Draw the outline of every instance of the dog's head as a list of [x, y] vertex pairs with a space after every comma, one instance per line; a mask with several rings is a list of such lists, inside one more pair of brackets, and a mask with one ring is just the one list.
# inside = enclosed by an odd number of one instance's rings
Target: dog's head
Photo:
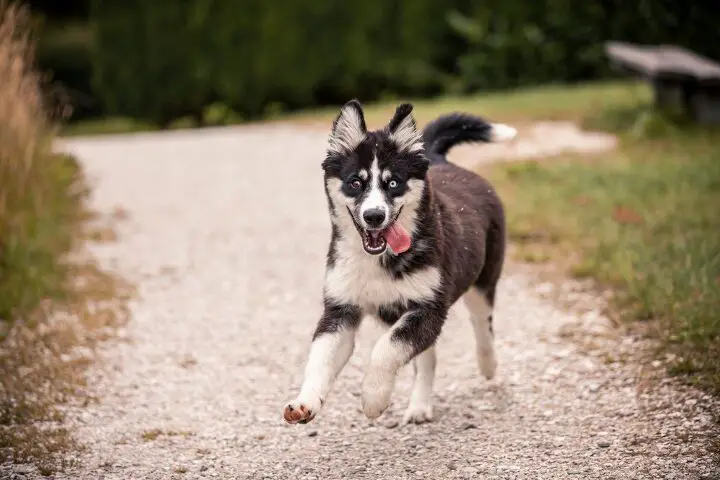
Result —
[[343, 236], [355, 235], [355, 229], [366, 253], [373, 255], [383, 254], [389, 245], [393, 253], [398, 254], [410, 249], [412, 236], [425, 186], [425, 179], [429, 163], [425, 155], [423, 141], [412, 115], [412, 104], [401, 104], [387, 125], [381, 130], [368, 132], [361, 104], [354, 99], [343, 106], [333, 125], [326, 160], [322, 163], [325, 174], [325, 185], [332, 221]]

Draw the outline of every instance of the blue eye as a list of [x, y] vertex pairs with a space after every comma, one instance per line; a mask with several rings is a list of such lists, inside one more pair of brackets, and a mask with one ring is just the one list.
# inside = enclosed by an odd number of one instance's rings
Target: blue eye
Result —
[[362, 184], [360, 181], [360, 180], [355, 179], [350, 183], [350, 187], [355, 190], [359, 190], [362, 186]]
[[392, 188], [397, 188], [399, 184], [396, 180], [391, 180], [389, 183], [389, 187]]

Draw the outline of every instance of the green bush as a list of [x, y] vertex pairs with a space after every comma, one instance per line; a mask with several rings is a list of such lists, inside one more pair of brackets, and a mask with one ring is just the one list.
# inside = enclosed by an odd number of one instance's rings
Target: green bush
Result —
[[[136, 0], [131, 2], [95, 1], [91, 13], [97, 30], [94, 85], [112, 114], [134, 116], [166, 124], [177, 116], [199, 115], [206, 104], [218, 100], [247, 117], [260, 116], [269, 103], [280, 103], [291, 109], [322, 103], [344, 101], [350, 96], [372, 98], [385, 91], [439, 91], [440, 80], [433, 63], [443, 55], [442, 39], [449, 30], [437, 16], [442, 10], [436, 6], [429, 10], [421, 10], [410, 0], [398, 1], [389, 6], [378, 0], [371, 1], [362, 6], [317, 0], [307, 2], [246, 0], [240, 9], [237, 2], [190, 1], [157, 3]], [[424, 31], [419, 25], [437, 24], [436, 29]], [[388, 7], [395, 10], [399, 16], [388, 15]]]
[[720, 59], [720, 48], [712, 36], [719, 12], [703, 2], [685, 3], [643, 0], [630, 4], [616, 0], [600, 2], [489, 0], [480, 3], [463, 0], [432, 2], [428, 0], [372, 0], [359, 4], [321, 0], [247, 0], [243, 1], [191, 0], [162, 2], [94, 0], [91, 13], [97, 32], [94, 85], [112, 114], [138, 117], [168, 125], [174, 118], [192, 116], [201, 124], [205, 106], [219, 101], [246, 118], [261, 116], [271, 104], [291, 109], [343, 102], [354, 96], [367, 101], [394, 95], [429, 96], [445, 90], [468, 91], [552, 82], [572, 82], [609, 76], [610, 72], [602, 43], [612, 39], [650, 43], [671, 42]]
[[610, 39], [645, 44], [667, 43], [680, 45], [712, 58], [720, 59], [720, 44], [714, 40], [717, 22], [720, 18], [720, 10], [706, 2], [679, 3], [670, 1], [642, 0], [630, 3], [617, 0], [598, 2], [575, 2], [568, 0], [542, 0], [534, 2], [523, 2], [508, 0], [487, 0], [465, 10], [458, 8], [452, 9], [446, 14], [450, 27], [467, 42], [468, 49], [458, 52], [457, 68], [466, 89], [497, 88], [552, 82], [572, 82], [605, 77], [610, 74], [609, 63], [604, 52], [604, 43]]
[[166, 125], [175, 118], [187, 115], [201, 116], [203, 107], [209, 100], [211, 76], [209, 65], [213, 52], [203, 52], [201, 33], [205, 26], [202, 16], [209, 13], [196, 8], [189, 2], [148, 2], [140, 0], [132, 0], [127, 2], [99, 1], [93, 5], [96, 33], [94, 53], [94, 72], [93, 85], [103, 100], [108, 114], [122, 115], [151, 120]]

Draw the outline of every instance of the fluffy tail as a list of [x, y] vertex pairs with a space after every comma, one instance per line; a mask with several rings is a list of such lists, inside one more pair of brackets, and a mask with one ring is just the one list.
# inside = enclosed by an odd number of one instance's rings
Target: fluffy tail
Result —
[[515, 128], [502, 124], [492, 124], [479, 117], [468, 114], [454, 113], [439, 117], [424, 128], [423, 137], [426, 153], [432, 164], [447, 163], [446, 154], [455, 145], [466, 142], [502, 142], [514, 138], [517, 132]]

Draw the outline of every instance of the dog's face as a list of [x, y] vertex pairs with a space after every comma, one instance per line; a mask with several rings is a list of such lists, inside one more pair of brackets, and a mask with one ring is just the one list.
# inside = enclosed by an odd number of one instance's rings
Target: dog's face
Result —
[[361, 105], [355, 100], [344, 105], [334, 123], [330, 137], [327, 159], [322, 163], [325, 174], [325, 185], [332, 221], [343, 236], [358, 235], [364, 249], [368, 254], [377, 255], [384, 253], [389, 245], [396, 255], [410, 248], [411, 238], [425, 185], [425, 178], [429, 163], [425, 155], [423, 143], [411, 113], [413, 107], [408, 104], [400, 105], [386, 127], [381, 130], [372, 132], [367, 131]]

